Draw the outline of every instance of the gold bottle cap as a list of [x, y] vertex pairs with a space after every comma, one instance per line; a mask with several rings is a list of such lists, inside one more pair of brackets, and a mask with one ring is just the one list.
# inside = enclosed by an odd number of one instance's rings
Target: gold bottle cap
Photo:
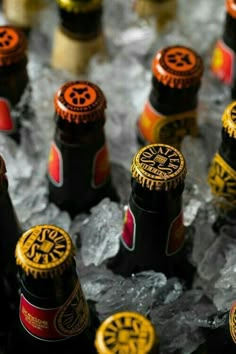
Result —
[[80, 12], [86, 12], [93, 11], [102, 6], [102, 0], [86, 0], [88, 1], [82, 0], [57, 0], [59, 7], [69, 12], [79, 13]]
[[222, 125], [223, 127], [230, 137], [236, 138], [236, 101], [233, 101], [227, 106], [222, 116]]
[[54, 98], [54, 104], [56, 113], [63, 119], [67, 120], [68, 122], [81, 123], [85, 123], [90, 121], [94, 121], [100, 119], [104, 119], [104, 112], [106, 108], [106, 99], [103, 93], [99, 87], [92, 82], [84, 81], [73, 81], [65, 84], [58, 90]]
[[226, 0], [226, 10], [229, 15], [234, 18], [236, 18], [236, 4], [235, 0]]
[[75, 248], [69, 235], [69, 234], [59, 227], [48, 224], [43, 224], [41, 225], [37, 225], [24, 232], [17, 243], [15, 252], [16, 262], [25, 271], [27, 275], [31, 274], [34, 278], [41, 277], [52, 277], [59, 274], [62, 274], [65, 269], [72, 263], [75, 253]]
[[172, 146], [165, 144], [151, 144], [142, 148], [136, 153], [134, 157], [131, 165], [131, 169], [132, 177], [139, 183], [143, 186], [151, 190], [168, 190], [177, 187], [178, 184], [184, 181], [187, 172], [186, 167], [186, 163], [184, 158], [180, 151]]
[[144, 316], [138, 313], [130, 311], [131, 312], [120, 312], [112, 315], [102, 322], [96, 333], [95, 346], [99, 354], [107, 354], [127, 352], [137, 354], [139, 353], [146, 354], [150, 353], [154, 348], [158, 346], [159, 342], [155, 332], [155, 329], [151, 322]]
[[163, 84], [178, 89], [187, 88], [196, 84], [200, 82], [203, 74], [203, 61], [201, 57], [194, 50], [184, 46], [176, 45], [172, 45], [164, 48], [158, 51], [152, 62], [152, 71], [157, 80]]
[[0, 66], [6, 66], [14, 64], [18, 62], [23, 58], [25, 57], [27, 48], [27, 40], [25, 35], [23, 31], [14, 26], [7, 25], [0, 26]]

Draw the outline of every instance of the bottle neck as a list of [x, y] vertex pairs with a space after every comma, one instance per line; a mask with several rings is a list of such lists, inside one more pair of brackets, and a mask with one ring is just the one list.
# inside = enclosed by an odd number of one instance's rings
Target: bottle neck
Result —
[[68, 32], [69, 35], [77, 37], [78, 39], [87, 40], [97, 37], [101, 33], [102, 29], [102, 6], [92, 11], [84, 12], [77, 13], [69, 12], [59, 7], [59, 14], [61, 22], [61, 25], [65, 32]]
[[232, 17], [227, 13], [226, 12], [226, 17], [224, 26], [223, 37], [224, 42], [234, 51], [236, 52], [236, 19]]
[[226, 132], [224, 128], [222, 128], [222, 132], [221, 133], [222, 137], [220, 146], [219, 151], [220, 154], [225, 161], [236, 171], [236, 138], [232, 137], [231, 138], [227, 132]]
[[197, 107], [198, 99], [198, 93], [200, 86], [200, 81], [198, 84], [191, 86], [187, 88], [178, 89], [172, 88], [168, 85], [164, 85], [153, 76], [152, 79], [152, 88], [149, 96], [150, 102], [155, 109], [160, 113], [168, 115], [173, 114], [184, 112], [195, 109]]
[[87, 144], [95, 144], [96, 141], [102, 138], [104, 141], [104, 131], [105, 117], [94, 122], [80, 123], [78, 124], [69, 122], [57, 115], [55, 116], [56, 122], [56, 137], [62, 142], [69, 144], [80, 144], [78, 145]]

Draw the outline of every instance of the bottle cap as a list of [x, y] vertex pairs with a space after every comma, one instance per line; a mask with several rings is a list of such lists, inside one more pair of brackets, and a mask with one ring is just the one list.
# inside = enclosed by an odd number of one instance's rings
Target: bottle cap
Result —
[[165, 144], [150, 144], [140, 149], [135, 155], [132, 162], [131, 167], [132, 178], [133, 178], [144, 187], [145, 187], [151, 190], [168, 190], [177, 187], [178, 184], [184, 181], [187, 172], [185, 160], [182, 154], [177, 149], [172, 146]]
[[80, 12], [87, 12], [95, 10], [100, 7], [102, 6], [102, 0], [86, 0], [88, 1], [80, 0], [57, 0], [58, 5], [60, 8], [65, 10], [69, 12], [79, 13]]
[[95, 341], [95, 346], [99, 354], [107, 354], [128, 352], [133, 353], [136, 348], [135, 353], [139, 353], [146, 354], [151, 352], [154, 348], [158, 346], [159, 342], [155, 332], [155, 329], [151, 322], [145, 317], [138, 313], [130, 311], [131, 312], [120, 312], [112, 315], [103, 321], [97, 331]]
[[200, 82], [203, 72], [203, 61], [201, 57], [193, 50], [188, 47], [177, 45], [166, 47], [158, 51], [152, 62], [152, 71], [157, 80], [163, 84], [178, 89], [187, 88], [196, 84]]
[[235, 0], [226, 0], [226, 10], [229, 15], [234, 18], [236, 18], [236, 4]]
[[24, 232], [18, 241], [15, 249], [16, 263], [25, 271], [27, 275], [31, 274], [34, 278], [41, 277], [51, 277], [62, 274], [65, 269], [71, 264], [75, 254], [75, 248], [69, 235], [69, 234], [62, 229], [56, 226], [47, 224], [40, 225], [37, 225]]
[[56, 113], [63, 119], [67, 120], [68, 122], [81, 123], [85, 123], [89, 121], [94, 121], [99, 119], [104, 118], [104, 111], [106, 107], [106, 99], [103, 93], [99, 87], [93, 83], [86, 81], [73, 81], [65, 84], [59, 89], [54, 97], [54, 104]]
[[23, 58], [24, 58], [26, 54], [27, 44], [27, 40], [25, 35], [24, 32], [14, 26], [10, 26], [6, 25], [4, 26], [0, 26], [0, 66], [6, 66], [14, 64], [18, 62]]
[[233, 101], [227, 106], [223, 113], [222, 118], [222, 125], [223, 127], [230, 137], [236, 138], [236, 101]]

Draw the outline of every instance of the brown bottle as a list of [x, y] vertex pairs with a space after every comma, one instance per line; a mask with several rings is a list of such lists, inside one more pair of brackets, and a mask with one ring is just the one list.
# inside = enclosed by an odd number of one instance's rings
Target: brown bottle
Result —
[[59, 24], [55, 30], [53, 43], [51, 63], [54, 68], [66, 70], [77, 74], [86, 72], [91, 58], [96, 54], [100, 54], [104, 52], [105, 45], [104, 38], [102, 21], [103, 11], [103, 0], [56, 0], [58, 5], [59, 19]]
[[85, 212], [95, 205], [105, 197], [109, 197], [113, 200], [118, 200], [111, 181], [111, 168], [104, 130], [106, 101], [104, 94], [98, 86], [91, 82], [85, 81], [75, 81], [64, 84], [57, 92], [54, 99], [55, 111], [55, 119], [56, 123], [54, 139], [51, 145], [47, 169], [49, 192], [49, 200], [54, 203], [60, 208], [69, 212], [72, 217], [81, 212]]
[[126, 311], [113, 314], [105, 319], [101, 324], [97, 330], [95, 344], [98, 354], [126, 353], [139, 354], [159, 354], [159, 339], [154, 327], [150, 320], [138, 312], [130, 311]]
[[[20, 140], [21, 117], [18, 111], [18, 105], [27, 87], [29, 80], [27, 69], [27, 41], [23, 32], [16, 27], [12, 26], [0, 26], [0, 133], [5, 133], [12, 137], [17, 142], [21, 141]], [[26, 96], [25, 101], [28, 104]]]
[[76, 350], [85, 354], [95, 354], [94, 342], [96, 332], [99, 322], [95, 312], [92, 312], [84, 296], [76, 270], [75, 253], [75, 249], [70, 236], [65, 230], [54, 225], [36, 225], [23, 233], [16, 246], [16, 262], [19, 268], [19, 274], [21, 287], [19, 313], [9, 337], [7, 354], [17, 354], [20, 348], [24, 348], [24, 353], [47, 354], [55, 353], [59, 354], [72, 353]]
[[231, 96], [234, 100], [236, 97], [236, 77], [235, 73], [236, 57], [236, 5], [235, 0], [225, 0], [225, 20], [223, 28], [223, 32], [222, 37], [218, 39], [216, 43], [213, 51], [211, 63], [210, 68], [213, 75], [217, 78], [223, 83], [231, 88]]
[[236, 209], [236, 101], [229, 103], [223, 112], [222, 119], [221, 140], [219, 148], [213, 157], [208, 172], [208, 183], [211, 189], [213, 200], [216, 210], [217, 216], [213, 228], [217, 232], [219, 232], [222, 226], [226, 224], [231, 225], [229, 224], [235, 225]]
[[0, 154], [0, 226], [1, 230], [0, 245], [0, 310], [1, 317], [0, 326], [0, 347], [5, 345], [6, 337], [11, 325], [13, 316], [19, 304], [19, 293], [18, 295], [19, 283], [17, 277], [17, 270], [14, 255], [16, 244], [22, 232], [8, 189], [8, 178], [7, 180], [5, 161]]
[[185, 280], [187, 286], [191, 285], [194, 269], [192, 265], [188, 262], [185, 246], [185, 230], [183, 222], [182, 201], [182, 194], [184, 190], [184, 182], [186, 174], [186, 165], [184, 157], [178, 150], [171, 146], [164, 144], [150, 144], [140, 149], [134, 156], [131, 166], [131, 193], [128, 206], [125, 213], [124, 222], [120, 240], [120, 247], [116, 256], [108, 261], [107, 266], [115, 272], [124, 276], [129, 276], [135, 273], [147, 270], [154, 270], [158, 272], [162, 272], [168, 277], [173, 276], [177, 276]]
[[196, 136], [198, 130], [197, 123], [198, 93], [201, 83], [201, 79], [203, 72], [203, 60], [193, 49], [179, 45], [174, 45], [163, 48], [157, 52], [152, 62], [152, 84], [150, 94], [142, 112], [137, 122], [137, 135], [138, 143], [142, 146], [154, 143], [162, 143], [171, 145], [180, 150], [182, 141], [186, 135]]

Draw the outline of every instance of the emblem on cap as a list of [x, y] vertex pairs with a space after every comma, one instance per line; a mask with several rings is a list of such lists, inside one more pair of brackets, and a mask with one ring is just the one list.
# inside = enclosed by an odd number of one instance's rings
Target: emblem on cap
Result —
[[134, 348], [136, 353], [148, 354], [152, 349], [153, 351], [153, 347], [158, 345], [158, 340], [153, 326], [149, 320], [142, 315], [138, 313], [134, 312], [119, 312], [107, 318], [100, 326], [97, 332], [96, 337], [95, 344], [98, 351], [100, 353], [106, 354], [113, 353], [133, 352]]
[[231, 137], [236, 138], [236, 101], [233, 101], [227, 106], [222, 116], [222, 125], [223, 127], [229, 135]]
[[67, 266], [71, 263], [74, 256], [74, 246], [72, 243], [71, 237], [62, 229], [56, 226], [45, 224], [46, 225], [38, 225], [31, 228], [24, 233], [23, 234], [18, 241], [15, 252], [17, 264], [21, 266], [27, 274], [31, 274], [36, 278], [38, 276], [43, 277], [52, 276], [55, 274], [61, 274]]
[[201, 57], [193, 50], [187, 47], [183, 46], [169, 46], [157, 52], [157, 53], [153, 60], [152, 67], [153, 75], [160, 81], [165, 85], [167, 85], [173, 88], [186, 88], [191, 86], [200, 82], [203, 71], [203, 62]]
[[96, 120], [100, 118], [104, 118], [104, 111], [106, 107], [106, 101], [105, 97], [103, 93], [99, 87], [93, 83], [86, 81], [76, 81], [72, 82], [69, 82], [62, 86], [58, 91], [55, 96], [54, 102], [55, 106], [56, 113], [63, 119], [65, 119], [70, 122], [78, 123], [92, 121]]
[[165, 144], [151, 144], [140, 149], [134, 157], [132, 162], [131, 169], [132, 177], [136, 179], [139, 183], [151, 190], [167, 190], [171, 188], [175, 188], [181, 181], [183, 181], [186, 175], [186, 165], [185, 160], [183, 156], [180, 151], [173, 147], [169, 145]]
[[0, 66], [13, 64], [21, 60], [25, 55], [25, 54], [27, 47], [27, 41], [25, 36], [23, 32], [19, 29], [13, 26], [9, 26], [5, 25], [7, 26], [0, 26]]

